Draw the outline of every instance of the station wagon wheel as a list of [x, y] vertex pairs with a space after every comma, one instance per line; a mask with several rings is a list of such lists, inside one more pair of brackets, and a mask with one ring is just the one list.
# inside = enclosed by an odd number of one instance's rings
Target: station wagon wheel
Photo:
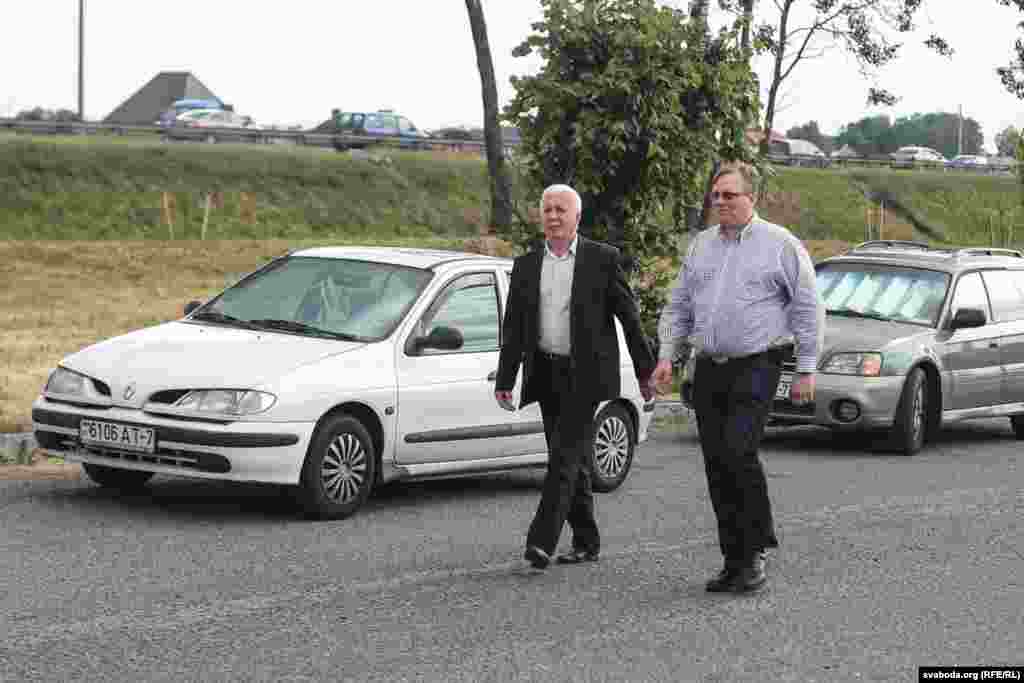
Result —
[[370, 434], [359, 420], [349, 415], [335, 415], [324, 421], [317, 430], [309, 446], [300, 477], [299, 502], [309, 517], [320, 519], [341, 519], [352, 515], [367, 500], [376, 476], [376, 455]]
[[89, 463], [83, 463], [82, 468], [91, 480], [102, 487], [114, 488], [126, 490], [141, 488], [153, 477], [152, 472], [111, 467]]
[[593, 490], [599, 492], [610, 492], [619, 487], [628, 475], [633, 459], [636, 442], [632, 420], [624, 407], [619, 404], [609, 404], [595, 417], [591, 454], [592, 460]]
[[1024, 415], [1014, 415], [1010, 417], [1013, 430], [1017, 439], [1024, 439]]
[[893, 447], [898, 451], [906, 455], [914, 455], [920, 450], [924, 442], [928, 420], [929, 399], [924, 372], [921, 368], [915, 368], [907, 377], [897, 409], [891, 438]]

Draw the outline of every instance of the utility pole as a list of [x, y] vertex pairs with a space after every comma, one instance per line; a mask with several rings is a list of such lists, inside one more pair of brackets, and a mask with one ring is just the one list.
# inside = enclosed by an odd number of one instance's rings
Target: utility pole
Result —
[[959, 119], [958, 130], [957, 153], [958, 156], [962, 154], [963, 125], [963, 121], [962, 104], [959, 107]]
[[78, 63], [78, 114], [80, 121], [85, 122], [84, 101], [84, 8], [85, 0], [79, 0]]

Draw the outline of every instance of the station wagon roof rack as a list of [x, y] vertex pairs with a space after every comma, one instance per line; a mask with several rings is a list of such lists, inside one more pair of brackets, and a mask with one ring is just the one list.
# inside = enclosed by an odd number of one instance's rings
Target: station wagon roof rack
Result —
[[982, 255], [997, 256], [1005, 256], [1019, 258], [1024, 258], [1024, 253], [1018, 250], [1005, 248], [972, 247], [958, 249], [954, 254], [955, 257], [964, 256]]
[[870, 240], [859, 244], [852, 248], [851, 251], [855, 251], [860, 249], [867, 248], [883, 247], [890, 248], [914, 248], [932, 251], [933, 247], [927, 243], [923, 242], [904, 240]]

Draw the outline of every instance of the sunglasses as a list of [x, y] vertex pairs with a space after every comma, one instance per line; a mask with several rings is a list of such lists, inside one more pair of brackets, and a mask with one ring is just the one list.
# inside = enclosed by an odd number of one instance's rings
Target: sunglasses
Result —
[[710, 193], [710, 198], [713, 200], [723, 199], [726, 201], [731, 201], [741, 196], [746, 195], [750, 193], [743, 193], [727, 191], [720, 192], [716, 191]]

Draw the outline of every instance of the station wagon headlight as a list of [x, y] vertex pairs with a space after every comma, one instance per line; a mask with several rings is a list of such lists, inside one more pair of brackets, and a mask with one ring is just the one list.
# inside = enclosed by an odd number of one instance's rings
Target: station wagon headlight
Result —
[[197, 412], [237, 415], [249, 415], [261, 413], [271, 408], [276, 403], [276, 397], [270, 393], [250, 390], [218, 389], [192, 390], [174, 403], [175, 407], [185, 410], [193, 410]]
[[50, 375], [44, 388], [45, 394], [80, 398], [84, 400], [103, 402], [109, 400], [109, 390], [105, 396], [100, 390], [95, 380], [83, 374], [58, 366]]
[[873, 352], [869, 353], [859, 352], [847, 353], [834, 353], [823, 365], [820, 372], [828, 374], [835, 374], [869, 376], [880, 376], [882, 367], [882, 354]]

